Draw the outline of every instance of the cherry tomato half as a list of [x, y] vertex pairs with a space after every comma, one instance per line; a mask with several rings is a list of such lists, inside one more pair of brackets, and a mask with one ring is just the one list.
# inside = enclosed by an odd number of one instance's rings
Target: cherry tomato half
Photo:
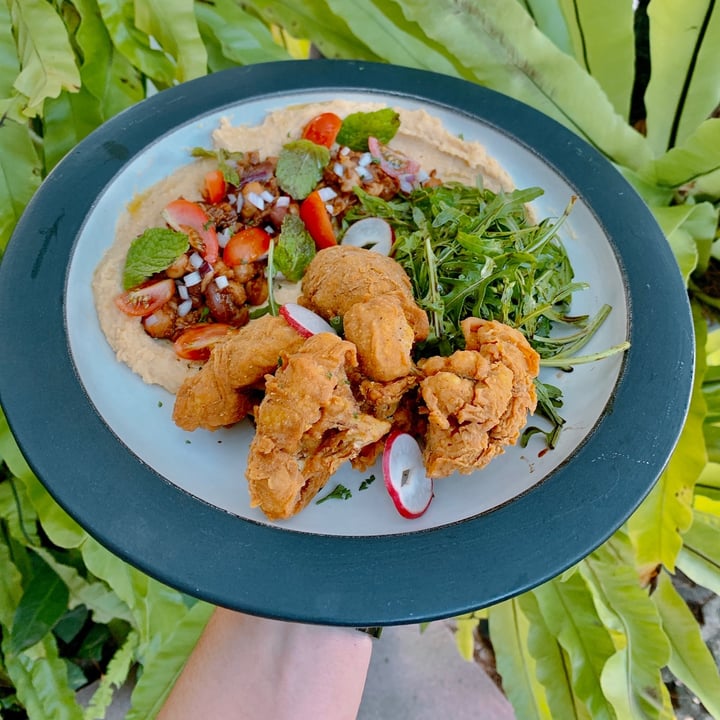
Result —
[[231, 326], [223, 323], [201, 323], [190, 327], [181, 333], [174, 342], [174, 348], [177, 355], [184, 359], [195, 361], [204, 361], [209, 358], [213, 345], [226, 336], [231, 329]]
[[203, 247], [201, 254], [208, 263], [212, 264], [217, 261], [219, 253], [219, 245], [215, 225], [202, 208], [197, 203], [180, 198], [168, 204], [163, 211], [163, 216], [170, 227], [179, 232], [187, 232], [188, 228], [195, 231], [202, 241]]
[[267, 253], [271, 241], [271, 237], [266, 231], [261, 228], [255, 227], [249, 227], [241, 230], [233, 235], [228, 242], [223, 253], [223, 260], [226, 265], [233, 266], [256, 261]]
[[333, 113], [327, 112], [319, 115], [312, 119], [305, 127], [303, 131], [302, 137], [315, 143], [330, 148], [334, 142], [342, 124], [341, 118]]
[[205, 197], [207, 201], [213, 204], [221, 202], [225, 197], [227, 189], [225, 178], [221, 170], [217, 169], [209, 172], [205, 175]]
[[318, 250], [336, 245], [337, 241], [327, 208], [318, 191], [314, 191], [301, 203], [299, 211], [300, 217], [303, 221]]
[[115, 298], [115, 305], [123, 312], [132, 316], [145, 316], [150, 315], [172, 298], [175, 292], [175, 284], [173, 280], [168, 278], [140, 288], [128, 290]]

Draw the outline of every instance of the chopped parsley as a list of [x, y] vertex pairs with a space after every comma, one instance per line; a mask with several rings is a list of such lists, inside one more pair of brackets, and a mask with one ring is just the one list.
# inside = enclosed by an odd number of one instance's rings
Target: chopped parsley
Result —
[[338, 484], [332, 491], [323, 497], [316, 501], [316, 504], [320, 504], [328, 500], [333, 499], [346, 500], [352, 497], [352, 492], [348, 488], [341, 484]]

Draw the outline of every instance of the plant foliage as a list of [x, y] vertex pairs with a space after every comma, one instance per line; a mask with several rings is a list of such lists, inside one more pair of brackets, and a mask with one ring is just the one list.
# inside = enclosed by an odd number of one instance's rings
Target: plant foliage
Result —
[[[150, 93], [201, 75], [237, 65], [307, 55], [309, 40], [326, 56], [386, 62], [436, 71], [488, 86], [527, 103], [558, 120], [606, 155], [635, 185], [663, 228], [693, 298], [697, 350], [696, 378], [689, 415], [675, 453], [656, 487], [623, 529], [571, 571], [515, 599], [458, 620], [458, 646], [469, 657], [473, 634], [482, 616], [487, 618], [505, 690], [519, 718], [669, 718], [674, 714], [660, 673], [665, 667], [692, 690], [712, 714], [720, 718], [720, 676], [696, 622], [671, 581], [677, 571], [718, 593], [720, 584], [720, 331], [708, 328], [707, 313], [718, 306], [709, 277], [719, 262], [720, 118], [714, 117], [720, 97], [720, 11], [713, 0], [641, 0], [635, 13], [625, 0], [596, 3], [586, 0], [360, 0], [178, 0], [9, 0], [0, 3], [0, 252], [40, 182], [65, 153], [97, 126]], [[32, 718], [102, 718], [117, 688], [136, 672], [130, 719], [154, 716], [212, 609], [150, 579], [106, 551], [55, 504], [25, 463], [3, 418], [0, 435], [0, 710]], [[99, 678], [89, 706], [82, 708], [75, 701], [75, 688]]]

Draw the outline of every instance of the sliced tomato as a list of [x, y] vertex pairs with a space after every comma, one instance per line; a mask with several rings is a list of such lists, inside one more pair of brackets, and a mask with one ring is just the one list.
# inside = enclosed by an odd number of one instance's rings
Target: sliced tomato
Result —
[[263, 229], [256, 227], [252, 227], [241, 230], [233, 235], [228, 242], [223, 252], [223, 260], [226, 265], [233, 266], [255, 261], [265, 255], [268, 251], [271, 240], [271, 236]]
[[222, 323], [200, 323], [192, 326], [182, 332], [174, 342], [174, 348], [177, 355], [184, 359], [196, 361], [204, 361], [209, 358], [212, 347], [232, 329], [230, 325]]
[[337, 241], [330, 217], [324, 202], [321, 197], [318, 191], [314, 191], [301, 203], [299, 213], [310, 235], [314, 241], [318, 250], [336, 245]]
[[208, 202], [215, 204], [220, 202], [225, 198], [227, 187], [224, 176], [221, 170], [217, 169], [209, 172], [205, 175], [205, 197]]
[[168, 278], [140, 288], [128, 290], [115, 298], [115, 305], [123, 312], [132, 316], [146, 316], [151, 314], [161, 307], [175, 295], [175, 284], [173, 280]]
[[342, 124], [341, 118], [333, 113], [327, 112], [319, 115], [312, 119], [305, 127], [303, 131], [302, 137], [315, 143], [330, 148], [334, 143]]
[[171, 228], [177, 231], [187, 233], [189, 229], [195, 231], [202, 241], [203, 246], [200, 250], [203, 257], [210, 265], [217, 261], [219, 253], [219, 245], [215, 225], [201, 206], [194, 202], [180, 198], [168, 204], [163, 211], [163, 217]]

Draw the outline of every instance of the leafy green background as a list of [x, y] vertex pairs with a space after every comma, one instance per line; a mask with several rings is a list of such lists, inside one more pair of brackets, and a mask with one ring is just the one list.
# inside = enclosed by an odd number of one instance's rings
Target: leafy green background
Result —
[[[100, 124], [143, 97], [189, 79], [237, 65], [307, 56], [309, 39], [325, 56], [371, 60], [428, 69], [483, 84], [527, 103], [558, 120], [601, 151], [632, 182], [653, 211], [676, 256], [692, 298], [697, 349], [696, 380], [688, 419], [671, 461], [649, 497], [621, 530], [574, 569], [522, 596], [457, 620], [458, 649], [469, 658], [478, 624], [487, 622], [504, 688], [519, 718], [671, 718], [674, 712], [660, 672], [664, 667], [693, 691], [713, 716], [720, 718], [720, 676], [695, 619], [672, 582], [678, 570], [702, 586], [720, 593], [720, 334], [715, 325], [720, 177], [720, 81], [720, 11], [712, 0], [641, 0], [635, 13], [629, 0], [445, 0], [251, 0], [239, 3], [228, 0], [0, 0], [0, 249], [5, 247], [20, 214], [46, 174], [78, 142]], [[131, 719], [154, 716], [212, 609], [154, 581], [111, 555], [63, 513], [29, 470], [3, 418], [0, 439], [0, 709], [8, 718], [102, 718], [117, 687], [133, 676]], [[75, 689], [96, 678], [100, 681], [87, 709], [75, 702]]]

